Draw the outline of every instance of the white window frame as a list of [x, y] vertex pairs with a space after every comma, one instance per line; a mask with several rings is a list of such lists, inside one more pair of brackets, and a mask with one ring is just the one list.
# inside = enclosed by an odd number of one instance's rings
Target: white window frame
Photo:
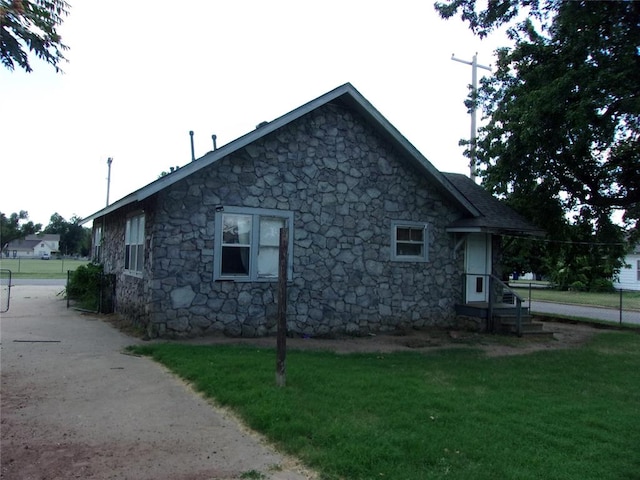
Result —
[[[408, 262], [429, 262], [429, 229], [428, 224], [424, 222], [404, 221], [392, 221], [391, 232], [391, 261]], [[422, 242], [417, 242], [410, 240], [398, 240], [398, 233], [399, 229], [422, 230]], [[420, 255], [403, 254], [398, 252], [398, 245], [404, 243], [417, 245], [418, 244], [422, 246], [422, 251]]]
[[126, 221], [125, 238], [125, 266], [124, 270], [127, 274], [141, 277], [144, 269], [145, 219], [144, 213], [128, 217]]
[[[260, 233], [261, 219], [276, 218], [284, 220], [284, 225], [289, 229], [287, 277], [290, 281], [292, 277], [293, 267], [293, 212], [280, 210], [223, 206], [216, 211], [215, 218], [214, 245], [214, 281], [261, 282], [272, 282], [278, 280], [278, 275], [259, 275], [258, 270], [258, 257], [261, 247], [272, 249], [280, 244], [274, 244], [273, 240], [267, 245], [261, 243], [261, 237]], [[232, 248], [236, 245], [224, 244], [223, 240], [223, 215], [242, 215], [250, 219], [251, 225], [250, 235], [245, 244], [235, 244], [240, 248], [249, 248], [248, 265], [248, 274], [239, 273], [235, 274], [222, 274], [222, 256], [223, 248]]]
[[93, 261], [98, 263], [102, 261], [102, 242], [103, 238], [102, 229], [102, 225], [95, 227], [94, 231], [93, 244]]

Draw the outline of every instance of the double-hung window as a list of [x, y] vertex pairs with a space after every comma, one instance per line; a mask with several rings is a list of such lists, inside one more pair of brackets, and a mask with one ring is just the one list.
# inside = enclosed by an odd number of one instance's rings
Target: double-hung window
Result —
[[142, 275], [144, 263], [144, 249], [145, 227], [145, 221], [144, 214], [133, 216], [128, 218], [126, 223], [125, 240], [125, 271], [135, 275]]
[[102, 239], [102, 226], [98, 226], [94, 228], [93, 247], [93, 262], [101, 262], [102, 258], [101, 259]]
[[428, 226], [426, 223], [405, 221], [392, 221], [391, 237], [391, 259], [395, 261], [424, 262], [428, 262]]
[[291, 273], [292, 258], [293, 220], [293, 213], [287, 211], [231, 207], [226, 207], [215, 214], [215, 228], [214, 280], [262, 281], [272, 281], [278, 279], [280, 228], [289, 227], [288, 269]]

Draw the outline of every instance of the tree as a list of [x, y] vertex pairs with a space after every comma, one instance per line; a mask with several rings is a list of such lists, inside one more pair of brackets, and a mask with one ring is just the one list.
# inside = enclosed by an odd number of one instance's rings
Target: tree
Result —
[[28, 212], [23, 210], [18, 213], [13, 213], [7, 218], [4, 213], [0, 212], [0, 251], [4, 250], [7, 244], [14, 240], [25, 238], [28, 235], [37, 233], [41, 230], [42, 226], [41, 224], [35, 224], [31, 221], [28, 221]]
[[63, 0], [0, 0], [0, 59], [5, 67], [13, 72], [16, 64], [27, 72], [32, 71], [27, 52], [32, 52], [39, 58], [52, 65], [57, 72], [61, 72], [60, 63], [66, 61], [63, 52], [69, 48], [61, 42], [61, 38], [57, 31], [57, 27], [62, 24], [63, 18], [69, 11], [69, 4]]
[[91, 234], [89, 229], [83, 227], [79, 224], [80, 218], [76, 216], [72, 216], [71, 221], [66, 221], [60, 214], [54, 213], [50, 218], [50, 222], [45, 228], [43, 233], [60, 235], [60, 253], [67, 255], [71, 255], [75, 254], [85, 256], [89, 255], [90, 245], [90, 238]]
[[[577, 214], [570, 226], [580, 224], [582, 241], [604, 237], [617, 244], [622, 232], [609, 220], [614, 211], [624, 211], [627, 225], [637, 227], [640, 214], [640, 88], [637, 78], [640, 67], [640, 2], [600, 2], [548, 0], [499, 0], [488, 2], [484, 10], [478, 8], [475, 0], [452, 0], [435, 4], [442, 18], [450, 18], [458, 12], [474, 33], [482, 37], [503, 26], [509, 26], [507, 32], [514, 46], [499, 49], [495, 75], [482, 80], [477, 96], [470, 96], [468, 103], [482, 106], [487, 124], [479, 130], [475, 158], [483, 179], [483, 186], [508, 201], [540, 226], [552, 231], [557, 240], [569, 240], [572, 229], [566, 227], [566, 217]], [[558, 206], [562, 215], [547, 216], [545, 208], [537, 212], [525, 207], [540, 203], [554, 211]], [[583, 230], [588, 226], [589, 236]]]

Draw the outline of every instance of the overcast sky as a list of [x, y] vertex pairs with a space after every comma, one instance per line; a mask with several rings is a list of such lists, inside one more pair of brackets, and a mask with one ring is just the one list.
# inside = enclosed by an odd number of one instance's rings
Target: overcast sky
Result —
[[[194, 131], [196, 158], [212, 149], [211, 134], [216, 134], [219, 147], [254, 129], [258, 123], [274, 119], [348, 81], [441, 171], [468, 173], [468, 164], [457, 141], [469, 137], [470, 121], [464, 103], [471, 80], [471, 67], [451, 60], [451, 54], [469, 61], [477, 51], [479, 64], [493, 64], [495, 47], [506, 45], [504, 37], [496, 35], [481, 41], [457, 18], [446, 21], [439, 18], [431, 0], [339, 1], [182, 0], [178, 2], [141, 0], [95, 0], [82, 2], [70, 0], [72, 10], [59, 31], [70, 48], [62, 76], [51, 67], [34, 59], [32, 74], [0, 68], [1, 103], [0, 126], [0, 211], [7, 214], [27, 209], [31, 220], [46, 226], [55, 211], [68, 220], [74, 215], [85, 217], [106, 206], [107, 158], [112, 157], [110, 203], [155, 180], [162, 171], [190, 162], [189, 129]], [[491, 73], [480, 69], [479, 75]]]

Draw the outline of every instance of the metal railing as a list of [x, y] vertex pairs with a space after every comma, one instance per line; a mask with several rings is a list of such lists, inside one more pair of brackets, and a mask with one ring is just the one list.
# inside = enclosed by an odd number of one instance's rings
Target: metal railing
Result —
[[[510, 305], [514, 305], [516, 314], [515, 327], [517, 336], [522, 336], [522, 310], [523, 298], [507, 284], [492, 274], [483, 274], [465, 273], [463, 276], [463, 299], [464, 303], [469, 303], [466, 295], [468, 280], [470, 277], [483, 278], [483, 284], [487, 284], [486, 296], [487, 310], [487, 330], [491, 332], [495, 332], [496, 328], [494, 316], [495, 309], [499, 306]], [[484, 292], [484, 288], [480, 291]]]

